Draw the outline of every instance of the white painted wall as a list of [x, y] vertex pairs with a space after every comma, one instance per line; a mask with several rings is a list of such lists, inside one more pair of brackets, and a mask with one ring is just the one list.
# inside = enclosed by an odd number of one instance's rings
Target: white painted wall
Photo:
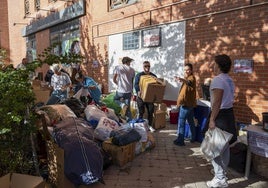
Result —
[[131, 66], [138, 72], [143, 71], [142, 65], [143, 61], [148, 60], [151, 64], [151, 72], [155, 73], [159, 78], [164, 78], [167, 83], [164, 99], [169, 100], [176, 101], [180, 84], [174, 81], [174, 75], [183, 76], [183, 70], [185, 50], [185, 22], [180, 22], [178, 23], [170, 24], [161, 26], [161, 47], [145, 48], [141, 47], [141, 43], [139, 49], [133, 50], [123, 50], [122, 43], [123, 39], [122, 34], [113, 35], [109, 37], [109, 91], [115, 91], [115, 86], [112, 81], [113, 71], [115, 66], [119, 64], [123, 56], [128, 56], [134, 59], [136, 61], [131, 63]]

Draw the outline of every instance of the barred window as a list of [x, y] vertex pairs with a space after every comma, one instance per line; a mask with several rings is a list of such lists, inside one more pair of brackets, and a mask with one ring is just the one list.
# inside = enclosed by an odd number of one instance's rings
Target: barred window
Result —
[[35, 0], [35, 10], [37, 10], [37, 12], [40, 8], [40, 0]]
[[109, 0], [109, 5], [110, 9], [114, 9], [122, 7], [128, 5], [136, 3], [138, 0]]
[[30, 13], [30, 5], [29, 0], [25, 0], [24, 3], [24, 11], [25, 15], [29, 15]]
[[125, 50], [138, 49], [139, 47], [139, 43], [140, 33], [141, 32], [138, 31], [134, 32], [123, 34], [123, 50]]

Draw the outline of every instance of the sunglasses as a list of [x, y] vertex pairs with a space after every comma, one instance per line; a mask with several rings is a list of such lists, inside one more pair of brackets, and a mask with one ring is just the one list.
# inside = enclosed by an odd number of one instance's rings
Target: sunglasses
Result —
[[149, 69], [150, 65], [146, 65], [143, 67], [148, 67]]

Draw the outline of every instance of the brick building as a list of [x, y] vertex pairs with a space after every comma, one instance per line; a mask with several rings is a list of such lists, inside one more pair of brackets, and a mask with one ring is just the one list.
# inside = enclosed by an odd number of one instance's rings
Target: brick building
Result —
[[[10, 63], [17, 64], [27, 53], [28, 57], [33, 58], [49, 45], [56, 41], [63, 44], [54, 50], [55, 53], [65, 53], [78, 41], [81, 52], [85, 55], [86, 59], [82, 66], [87, 75], [92, 76], [95, 80], [103, 85], [104, 92], [108, 93], [114, 89], [111, 79], [113, 67], [118, 64], [121, 58], [126, 55], [136, 60], [132, 65], [137, 71], [141, 71], [141, 62], [148, 59], [152, 65], [151, 70], [159, 76], [167, 79], [167, 87], [164, 99], [170, 104], [175, 102], [179, 86], [174, 81], [173, 77], [182, 73], [184, 63], [193, 63], [198, 86], [198, 97], [202, 97], [201, 85], [205, 79], [213, 77], [213, 59], [216, 54], [225, 53], [229, 55], [235, 63], [230, 73], [236, 83], [235, 114], [238, 122], [249, 123], [262, 122], [262, 112], [268, 112], [268, 75], [267, 71], [268, 67], [268, 0], [237, 0], [229, 1], [199, 0], [101, 0], [95, 1], [73, 0], [27, 0], [19, 2], [15, 0], [6, 0], [1, 8], [0, 18], [1, 28], [1, 43], [5, 48], [10, 49]], [[45, 72], [49, 66], [45, 66], [36, 71]], [[9, 34], [4, 36], [3, 31]]]

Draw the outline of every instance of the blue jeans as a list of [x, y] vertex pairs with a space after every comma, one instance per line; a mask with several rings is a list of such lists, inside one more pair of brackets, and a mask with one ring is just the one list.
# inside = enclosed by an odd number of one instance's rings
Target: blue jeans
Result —
[[191, 132], [191, 141], [195, 141], [196, 139], [196, 129], [194, 119], [194, 108], [192, 107], [180, 106], [179, 116], [178, 121], [178, 133], [177, 131], [178, 137], [178, 141], [181, 145], [182, 144], [184, 143], [185, 127], [186, 119], [189, 124]]
[[130, 105], [132, 94], [130, 93], [121, 93], [116, 91], [116, 93], [114, 97], [114, 102], [118, 104], [122, 109], [124, 104], [128, 105], [127, 112], [126, 110], [126, 115], [128, 118], [128, 120], [131, 120], [132, 119], [132, 115], [130, 109]]
[[51, 105], [56, 104], [65, 99], [67, 99], [67, 90], [64, 91], [56, 90], [52, 92], [50, 97], [47, 102], [46, 105]]

